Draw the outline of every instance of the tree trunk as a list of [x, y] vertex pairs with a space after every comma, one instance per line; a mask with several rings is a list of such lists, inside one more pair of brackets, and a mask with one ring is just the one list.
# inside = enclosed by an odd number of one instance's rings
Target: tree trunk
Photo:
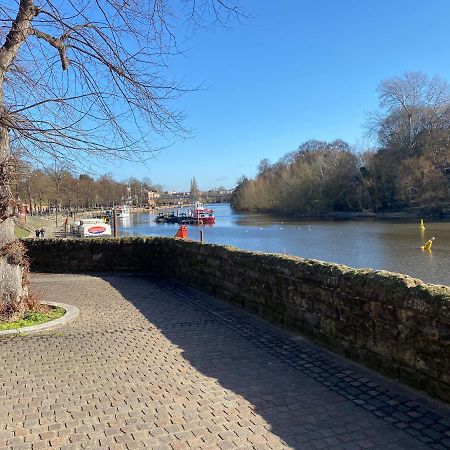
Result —
[[7, 128], [0, 126], [0, 316], [11, 316], [24, 310], [28, 294], [28, 281], [27, 277], [28, 271], [28, 263], [25, 256], [24, 247], [15, 239], [14, 230], [14, 201], [9, 184], [11, 180], [12, 171], [9, 144], [9, 133]]
[[28, 187], [27, 191], [28, 195], [29, 211], [30, 215], [34, 215], [34, 200], [31, 193], [31, 189], [28, 185]]
[[31, 28], [31, 20], [37, 15], [38, 11], [34, 5], [33, 0], [20, 0], [16, 18], [12, 23], [11, 28], [5, 38], [5, 42], [0, 49], [0, 315], [11, 316], [24, 310], [28, 296], [28, 261], [25, 255], [24, 246], [14, 236], [14, 224], [15, 202], [11, 192], [10, 185], [13, 174], [10, 155], [9, 117], [4, 104], [4, 85], [5, 77], [20, 47], [29, 35]]

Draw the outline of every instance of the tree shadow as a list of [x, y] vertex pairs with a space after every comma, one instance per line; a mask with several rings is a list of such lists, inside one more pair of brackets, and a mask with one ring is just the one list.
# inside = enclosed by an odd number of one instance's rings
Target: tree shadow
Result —
[[[168, 280], [146, 277], [135, 283], [136, 278], [117, 275], [104, 275], [103, 279], [109, 283], [177, 348], [187, 365], [180, 368], [180, 377], [191, 375], [185, 379], [189, 387], [186, 395], [198, 405], [197, 411], [185, 413], [209, 424], [210, 432], [231, 445], [267, 445], [277, 449], [285, 445], [295, 448], [347, 448], [374, 446], [378, 448], [426, 448], [430, 445], [444, 443], [446, 431], [450, 430], [450, 416], [429, 408], [421, 402], [408, 395], [409, 390], [402, 391], [386, 385], [351, 363], [347, 364], [310, 344], [301, 338], [296, 338], [233, 306], [188, 287]], [[433, 433], [426, 433], [433, 426]]]

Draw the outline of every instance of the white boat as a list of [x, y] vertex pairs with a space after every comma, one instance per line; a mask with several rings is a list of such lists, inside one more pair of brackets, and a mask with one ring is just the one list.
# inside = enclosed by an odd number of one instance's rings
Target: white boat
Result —
[[125, 218], [129, 218], [130, 216], [130, 208], [127, 206], [118, 206], [116, 207], [117, 211], [117, 218], [121, 218], [119, 219]]
[[111, 230], [111, 226], [103, 221], [104, 220], [96, 218], [94, 219], [82, 219], [73, 223], [70, 227], [70, 232], [75, 235], [81, 237], [103, 237], [112, 235]]
[[[120, 219], [129, 218], [130, 216], [130, 209], [127, 205], [124, 205], [120, 206], [116, 206], [115, 208], [117, 212], [117, 218]], [[114, 214], [114, 209], [112, 209], [105, 211], [105, 215], [110, 219], [110, 222], [113, 218]]]

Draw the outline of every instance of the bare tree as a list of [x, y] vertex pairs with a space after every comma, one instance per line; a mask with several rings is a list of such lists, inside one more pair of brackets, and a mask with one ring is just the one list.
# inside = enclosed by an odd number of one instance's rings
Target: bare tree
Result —
[[25, 271], [26, 261], [15, 240], [12, 220], [15, 205], [11, 193], [12, 168], [10, 154], [11, 145], [25, 147], [34, 159], [45, 153], [73, 164], [97, 156], [141, 159], [150, 155], [153, 148], [152, 135], [184, 135], [181, 115], [169, 108], [169, 101], [184, 92], [183, 87], [171, 78], [168, 66], [173, 55], [178, 52], [177, 33], [181, 26], [202, 23], [225, 22], [240, 14], [236, 0], [0, 0], [0, 37], [3, 43], [0, 48], [0, 306], [5, 310], [20, 310], [27, 295]]
[[258, 167], [259, 172], [253, 181], [244, 177], [239, 181], [232, 197], [232, 205], [239, 209], [288, 215], [321, 214], [336, 211], [356, 211], [362, 208], [361, 194], [363, 185], [359, 168], [359, 161], [346, 142], [339, 140], [330, 143], [314, 140], [303, 143], [296, 152], [285, 155], [278, 163], [270, 164], [263, 158]]
[[[431, 205], [443, 204], [442, 187], [446, 178], [448, 187], [450, 179], [450, 87], [447, 81], [437, 76], [430, 77], [420, 72], [408, 72], [400, 76], [390, 78], [381, 82], [378, 89], [380, 104], [380, 111], [373, 114], [369, 126], [371, 133], [377, 137], [381, 147], [378, 152], [367, 159], [366, 171], [364, 175], [364, 181], [371, 193], [373, 204], [382, 209], [396, 209], [408, 207], [412, 205], [427, 207]], [[420, 177], [432, 176], [436, 184], [419, 182]], [[436, 191], [425, 193], [429, 189]]]
[[383, 111], [374, 115], [372, 125], [382, 145], [395, 145], [406, 149], [409, 153], [413, 152], [416, 146], [418, 136], [432, 133], [437, 129], [447, 128], [450, 124], [450, 88], [446, 80], [436, 76], [431, 78], [420, 72], [406, 72], [403, 76], [387, 79], [381, 82], [378, 89], [380, 105]]

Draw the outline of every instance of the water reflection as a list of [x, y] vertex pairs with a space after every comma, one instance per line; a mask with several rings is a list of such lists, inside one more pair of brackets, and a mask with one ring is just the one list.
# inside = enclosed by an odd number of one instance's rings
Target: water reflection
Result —
[[118, 222], [118, 227], [126, 228], [130, 228], [132, 223], [132, 221], [131, 216], [127, 217], [119, 217], [117, 218]]
[[[426, 230], [420, 230], [418, 222], [380, 221], [372, 219], [345, 221], [303, 221], [275, 218], [267, 215], [245, 214], [235, 214], [228, 205], [220, 205], [210, 205], [215, 211], [216, 225], [203, 227], [206, 242], [230, 245], [245, 249], [276, 253], [281, 253], [345, 264], [352, 267], [367, 267], [405, 273], [432, 283], [450, 285], [450, 268], [448, 262], [450, 251], [450, 222], [425, 222]], [[140, 235], [151, 235], [174, 236], [178, 228], [177, 224], [158, 224], [154, 222], [155, 215], [150, 213], [132, 215], [130, 224], [120, 223], [119, 236]], [[432, 252], [423, 251], [419, 248], [432, 236], [436, 237]], [[199, 226], [188, 226], [189, 239], [199, 240]]]

